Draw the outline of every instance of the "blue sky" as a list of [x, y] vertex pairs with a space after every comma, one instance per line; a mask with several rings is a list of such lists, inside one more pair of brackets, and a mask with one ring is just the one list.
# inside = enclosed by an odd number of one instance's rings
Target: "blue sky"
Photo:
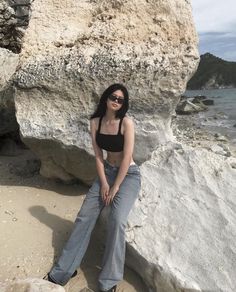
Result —
[[199, 36], [199, 49], [201, 54], [208, 52], [213, 54], [226, 60], [232, 61], [236, 61], [236, 0], [192, 0], [193, 15], [195, 23]]

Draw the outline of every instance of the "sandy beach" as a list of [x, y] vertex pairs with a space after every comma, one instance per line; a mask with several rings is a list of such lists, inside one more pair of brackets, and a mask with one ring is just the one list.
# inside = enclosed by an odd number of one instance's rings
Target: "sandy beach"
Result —
[[[1, 197], [0, 208], [0, 230], [1, 236], [0, 243], [1, 247], [0, 252], [0, 281], [2, 284], [11, 283], [16, 279], [35, 278], [43, 278], [50, 269], [53, 263], [60, 254], [60, 252], [72, 229], [74, 220], [82, 203], [88, 188], [78, 182], [72, 185], [66, 185], [60, 182], [49, 180], [44, 178], [38, 174], [31, 175], [30, 173], [24, 172], [27, 161], [31, 161], [36, 158], [29, 150], [21, 149], [17, 156], [0, 156], [0, 193]], [[96, 238], [93, 234], [90, 244], [77, 276], [69, 281], [65, 287], [66, 291], [77, 292], [83, 288], [88, 287], [94, 291], [98, 291], [97, 280], [100, 269], [100, 265], [104, 248], [104, 244]], [[125, 273], [124, 280], [119, 284], [118, 291], [135, 292], [133, 291], [143, 292], [148, 291], [136, 273], [125, 267]]]

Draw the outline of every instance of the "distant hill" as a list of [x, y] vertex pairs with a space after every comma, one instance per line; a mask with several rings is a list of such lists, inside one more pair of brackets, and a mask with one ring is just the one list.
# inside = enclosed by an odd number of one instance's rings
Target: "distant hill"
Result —
[[190, 80], [187, 85], [187, 89], [206, 89], [221, 88], [236, 87], [236, 62], [232, 62], [226, 61], [209, 53], [201, 55], [199, 66], [194, 76]]

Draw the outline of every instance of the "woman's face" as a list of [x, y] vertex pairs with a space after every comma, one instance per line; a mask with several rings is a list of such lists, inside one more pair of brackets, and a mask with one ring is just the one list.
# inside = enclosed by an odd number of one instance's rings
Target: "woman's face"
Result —
[[124, 100], [124, 95], [122, 91], [121, 90], [117, 90], [115, 91], [108, 97], [107, 102], [107, 109], [109, 109], [113, 111], [117, 111], [120, 110], [123, 104]]

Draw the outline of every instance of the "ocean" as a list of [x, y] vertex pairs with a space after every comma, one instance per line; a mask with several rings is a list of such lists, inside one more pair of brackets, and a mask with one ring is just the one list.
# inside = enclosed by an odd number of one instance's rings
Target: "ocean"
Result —
[[208, 111], [204, 112], [200, 112], [195, 115], [198, 115], [198, 119], [201, 125], [205, 127], [212, 133], [220, 133], [228, 137], [230, 141], [236, 144], [236, 88], [231, 89], [225, 89], [203, 90], [187, 90], [184, 95], [191, 97], [198, 95], [203, 95], [209, 98], [214, 100], [214, 105], [208, 106]]

